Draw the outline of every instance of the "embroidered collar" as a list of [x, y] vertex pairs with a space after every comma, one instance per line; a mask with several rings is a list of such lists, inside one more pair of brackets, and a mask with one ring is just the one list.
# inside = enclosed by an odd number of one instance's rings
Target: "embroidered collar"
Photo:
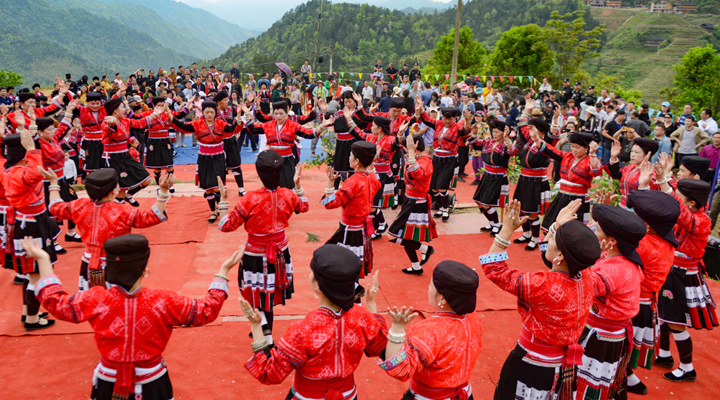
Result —
[[436, 317], [434, 316], [440, 317], [444, 317], [461, 320], [465, 319], [465, 315], [458, 315], [458, 314], [454, 312], [444, 311], [437, 311], [431, 316]]
[[336, 312], [328, 307], [326, 306], [319, 306], [318, 311], [329, 316], [334, 319], [340, 319], [345, 313], [346, 312], [342, 309], [338, 312]]

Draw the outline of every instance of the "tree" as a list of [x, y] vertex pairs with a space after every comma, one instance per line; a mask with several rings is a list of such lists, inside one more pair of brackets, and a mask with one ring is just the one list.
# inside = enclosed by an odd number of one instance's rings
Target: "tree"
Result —
[[682, 63], [673, 67], [676, 73], [674, 80], [674, 84], [680, 91], [674, 101], [677, 104], [684, 104], [688, 103], [692, 104], [695, 109], [710, 108], [714, 114], [720, 113], [720, 79], [718, 79], [718, 71], [720, 71], [720, 55], [716, 54], [711, 45], [703, 47], [698, 47], [690, 49], [682, 58]]
[[561, 15], [556, 11], [552, 12], [551, 19], [547, 21], [544, 29], [550, 47], [556, 55], [555, 71], [558, 78], [576, 78], [576, 75], [585, 75], [581, 68], [581, 64], [589, 59], [600, 55], [596, 50], [600, 45], [598, 37], [606, 31], [603, 24], [590, 30], [585, 30], [586, 21], [583, 17], [585, 12], [580, 9], [571, 13]]
[[547, 43], [543, 29], [535, 24], [530, 24], [512, 28], [504, 33], [489, 56], [487, 72], [491, 74], [534, 76], [547, 76], [552, 70], [555, 64], [554, 54]]
[[[457, 74], [472, 73], [478, 72], [483, 67], [483, 59], [487, 54], [487, 52], [478, 41], [474, 40], [474, 36], [470, 27], [464, 26], [460, 30], [458, 61], [457, 66]], [[447, 74], [451, 71], [453, 50], [454, 44], [455, 29], [452, 29], [448, 35], [442, 37], [433, 52], [433, 56], [429, 61], [429, 65], [423, 69], [423, 73], [430, 74]]]
[[13, 86], [13, 87], [22, 85], [23, 80], [23, 76], [15, 72], [8, 70], [7, 73], [4, 69], [0, 69], [0, 87], [4, 87]]

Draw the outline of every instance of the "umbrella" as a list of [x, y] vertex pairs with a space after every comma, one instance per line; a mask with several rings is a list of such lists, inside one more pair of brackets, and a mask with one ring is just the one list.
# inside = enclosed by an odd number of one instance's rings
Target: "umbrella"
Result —
[[292, 71], [290, 67], [289, 67], [283, 62], [276, 62], [275, 65], [289, 76], [292, 75]]

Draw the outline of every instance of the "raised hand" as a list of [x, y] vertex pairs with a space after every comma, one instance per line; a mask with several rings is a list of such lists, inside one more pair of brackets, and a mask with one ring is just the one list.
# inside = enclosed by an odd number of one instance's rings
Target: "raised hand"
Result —
[[333, 166], [327, 165], [326, 168], [326, 174], [328, 178], [328, 185], [333, 184], [334, 187], [334, 181], [339, 177], [339, 173], [335, 173]]
[[373, 279], [372, 284], [370, 290], [366, 290], [366, 302], [371, 303], [375, 302], [376, 296], [379, 289], [379, 270], [377, 270], [373, 275]]
[[611, 151], [611, 159], [616, 160], [618, 159], [616, 158], [620, 155], [622, 148], [622, 146], [619, 140], [614, 140], [612, 144]]
[[[392, 326], [400, 328], [404, 330], [405, 325], [412, 321], [418, 314], [413, 312], [413, 307], [406, 308], [404, 305], [401, 309], [394, 307], [392, 309], [388, 308], [387, 310], [392, 320]], [[393, 333], [399, 333], [398, 331]]]
[[416, 148], [416, 144], [412, 135], [408, 135], [406, 141], [406, 146], [408, 153], [414, 156]]
[[170, 173], [160, 180], [159, 185], [163, 192], [167, 193], [169, 188], [173, 186], [175, 182], [175, 178], [173, 173]]
[[106, 116], [104, 120], [104, 123], [108, 125], [115, 125], [117, 121], [115, 117], [111, 116]]
[[357, 92], [353, 92], [352, 94], [353, 98], [356, 103], [357, 107], [360, 107], [362, 104], [362, 97]]
[[[655, 172], [655, 169], [651, 163], [645, 160], [640, 164], [639, 168], [641, 172], [638, 181], [638, 187], [643, 189], [648, 187], [652, 179], [653, 172]], [[650, 154], [648, 152], [648, 157]]]
[[250, 91], [247, 95], [246, 98], [247, 102], [252, 103], [255, 99], [256, 97], [254, 92]]
[[593, 141], [589, 144], [589, 155], [592, 155], [597, 153], [598, 149], [599, 146], [597, 142]]
[[245, 316], [253, 326], [261, 325], [262, 320], [261, 312], [257, 309], [253, 309], [250, 303], [241, 297], [239, 300]]
[[326, 127], [334, 124], [335, 120], [335, 118], [333, 117], [326, 119], [322, 122], [321, 126], [324, 127]]
[[33, 139], [33, 135], [29, 130], [25, 129], [24, 129], [20, 131], [19, 132], [21, 139], [21, 145], [24, 147], [26, 151], [34, 150], [36, 147], [35, 148], [35, 143]]
[[39, 166], [37, 168], [45, 180], [47, 180], [51, 182], [52, 183], [57, 183], [57, 178], [58, 180], [56, 173], [51, 169], [46, 170]]
[[228, 259], [224, 261], [221, 267], [224, 272], [228, 272], [237, 265], [239, 265], [242, 259], [244, 252], [244, 247], [242, 244]]
[[517, 199], [513, 199], [505, 206], [505, 210], [503, 218], [503, 226], [507, 226], [512, 228], [512, 231], [514, 231], [521, 226], [527, 221], [528, 217], [526, 216], [521, 217], [521, 204]]
[[[405, 122], [401, 124], [398, 131], [404, 133], [407, 129], [410, 123], [410, 120], [406, 120]], [[399, 134], [398, 136], [400, 136]]]
[[576, 199], [569, 203], [565, 208], [561, 209], [556, 218], [556, 223], [558, 227], [571, 220], [576, 219], [576, 214], [582, 204], [582, 199]]
[[21, 241], [22, 247], [26, 252], [28, 256], [34, 259], [39, 260], [45, 259], [49, 260], [49, 256], [47, 252], [43, 250], [43, 248], [37, 245], [33, 238], [29, 236], [25, 236]]
[[615, 195], [613, 190], [607, 189], [597, 189], [592, 196], [592, 199], [595, 200], [596, 204], [603, 204], [612, 205], [613, 201], [619, 196], [616, 193]]
[[9, 110], [8, 106], [4, 104], [2, 105], [0, 105], [0, 115], [4, 117], [5, 116], [8, 114]]

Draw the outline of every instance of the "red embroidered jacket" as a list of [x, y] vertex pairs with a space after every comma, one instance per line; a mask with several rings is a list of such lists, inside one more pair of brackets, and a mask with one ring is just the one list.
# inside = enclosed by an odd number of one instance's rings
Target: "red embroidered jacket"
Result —
[[36, 215], [40, 214], [46, 210], [44, 198], [44, 189], [41, 175], [37, 167], [42, 167], [42, 154], [40, 149], [36, 149], [27, 151], [25, 158], [27, 165], [15, 165], [7, 169], [6, 168], [4, 180], [5, 196], [10, 204], [17, 212], [28, 215]]
[[50, 203], [50, 213], [62, 220], [71, 220], [76, 223], [77, 231], [85, 245], [84, 261], [88, 262], [90, 269], [100, 269], [105, 267], [105, 251], [103, 245], [108, 239], [131, 233], [131, 228], [148, 228], [167, 220], [167, 216], [154, 205], [148, 210], [143, 210], [124, 204], [118, 204], [113, 201], [95, 202], [88, 198], [83, 198], [64, 203], [60, 198]]
[[242, 130], [242, 124], [238, 125], [235, 123], [237, 122], [229, 123], [221, 119], [215, 119], [212, 130], [208, 126], [204, 119], [197, 119], [188, 124], [174, 118], [171, 123], [180, 130], [187, 133], [194, 132], [198, 141], [203, 144], [221, 144], [223, 139], [229, 137]]
[[[312, 111], [306, 115], [289, 115], [286, 119], [299, 123], [300, 125], [304, 125], [315, 120], [317, 117], [316, 111]], [[271, 121], [274, 121], [274, 116], [263, 113], [261, 109], [256, 109], [254, 114], [258, 121], [263, 123]]]
[[75, 109], [79, 110], [79, 116], [81, 123], [84, 137], [92, 139], [102, 139], [101, 133], [102, 134], [101, 126], [107, 114], [107, 113], [104, 107], [99, 108], [96, 115], [93, 114], [89, 107], [79, 106]]
[[[149, 138], [169, 138], [169, 131], [170, 127], [169, 118], [165, 112], [148, 123], [147, 129]], [[171, 112], [175, 119], [184, 118], [188, 111], [184, 108], [179, 111], [171, 111]], [[137, 118], [145, 118], [151, 115], [155, 110], [149, 110], [147, 111], [136, 115]]]
[[593, 278], [595, 290], [595, 299], [593, 307], [594, 314], [606, 319], [620, 322], [628, 320], [636, 316], [639, 310], [639, 302], [641, 289], [640, 285], [644, 277], [641, 267], [621, 255], [611, 257], [599, 260], [589, 271]]
[[[231, 232], [237, 230], [243, 223], [249, 235], [268, 235], [283, 232], [289, 225], [289, 218], [295, 213], [303, 213], [309, 210], [307, 198], [298, 196], [291, 190], [279, 186], [275, 191], [264, 188], [247, 192], [245, 196], [239, 199], [235, 207], [219, 221], [219, 229], [224, 232]], [[249, 242], [246, 248], [246, 252], [265, 254], [266, 248], [255, 248]], [[287, 238], [277, 245], [282, 248], [287, 246]]]
[[673, 264], [685, 267], [687, 261], [682, 259], [691, 259], [696, 264], [702, 260], [711, 230], [711, 221], [709, 217], [703, 209], [696, 211], [690, 211], [674, 191], [670, 193], [680, 204], [680, 215], [677, 223], [674, 228], [675, 237], [678, 244], [677, 252], [682, 253], [685, 257], [680, 256], [676, 253]]
[[328, 308], [322, 307], [309, 313], [303, 320], [292, 323], [275, 348], [268, 352], [257, 352], [245, 365], [251, 375], [264, 384], [279, 384], [295, 369], [294, 387], [298, 394], [307, 398], [332, 398], [330, 391], [341, 392], [355, 391], [353, 375], [364, 354], [370, 357], [378, 357], [387, 345], [387, 325], [383, 317], [378, 314], [372, 314], [363, 307], [355, 306], [349, 310], [337, 314]]
[[484, 254], [480, 259], [485, 275], [501, 289], [518, 297], [518, 311], [522, 317], [524, 327], [536, 338], [545, 344], [566, 346], [576, 344], [586, 324], [594, 297], [593, 279], [590, 273], [581, 274], [580, 279], [573, 279], [569, 273], [549, 270], [526, 273], [508, 267], [506, 261], [508, 259], [507, 252]]
[[561, 180], [560, 190], [579, 195], [586, 195], [592, 184], [593, 177], [602, 175], [602, 165], [598, 163], [597, 168], [593, 168], [590, 164], [590, 157], [586, 156], [574, 165], [576, 159], [571, 152], [565, 152], [558, 149], [547, 143], [543, 143], [541, 153], [554, 160], [561, 162], [560, 172]]
[[390, 167], [394, 153], [402, 147], [398, 142], [396, 136], [388, 135], [384, 135], [379, 142], [377, 136], [373, 134], [365, 132], [356, 126], [352, 131], [351, 129], [349, 133], [357, 139], [375, 143], [378, 150], [377, 155], [374, 161], [374, 165], [377, 172], [387, 174], [392, 176], [392, 170]]
[[[9, 207], [10, 205], [6, 197], [6, 193], [4, 183], [5, 185], [5, 170], [4, 166], [6, 161], [4, 157], [0, 154], [0, 207]], [[10, 211], [6, 211], [6, 213], [10, 214]]]
[[[504, 142], [497, 143], [492, 139], [485, 140], [475, 140], [470, 144], [474, 148], [480, 148], [482, 160], [486, 166], [486, 172], [501, 173], [506, 172], [511, 157], [517, 154], [517, 149], [513, 146], [509, 151]], [[494, 166], [497, 170], [491, 170]]]
[[145, 117], [140, 119], [122, 118], [118, 118], [116, 125], [110, 126], [103, 122], [101, 126], [102, 132], [102, 142], [104, 146], [104, 152], [111, 153], [128, 152], [128, 140], [131, 135], [130, 132], [130, 128], [141, 129], [147, 128], [151, 121], [149, 117]]
[[46, 141], [41, 138], [38, 141], [42, 152], [44, 169], [48, 170], [50, 169], [54, 171], [59, 179], [64, 177], [64, 164], [65, 162], [63, 150], [58, 141], [62, 139], [65, 135], [70, 126], [63, 121], [54, 132], [54, 136], [50, 141]]
[[518, 139], [516, 144], [516, 148], [519, 148], [518, 155], [521, 162], [521, 169], [525, 169], [521, 173], [525, 172], [525, 175], [536, 176], [527, 170], [543, 170], [547, 169], [549, 162], [548, 158], [542, 154], [540, 149], [535, 142], [529, 139], [529, 132], [526, 125], [520, 128], [522, 134], [518, 136]]
[[153, 290], [140, 287], [132, 294], [117, 286], [108, 289], [99, 285], [71, 296], [64, 290], [58, 277], [52, 274], [42, 278], [35, 286], [35, 292], [38, 299], [42, 304], [55, 318], [74, 323], [89, 322], [95, 333], [95, 341], [103, 362], [117, 365], [117, 379], [115, 391], [122, 385], [132, 393], [134, 386], [134, 367], [152, 361], [159, 360], [166, 347], [175, 326], [201, 326], [212, 322], [216, 319], [223, 304], [229, 293], [226, 281], [216, 277], [204, 298], [194, 299], [182, 296], [167, 290]]
[[[633, 191], [638, 190], [639, 184], [639, 179], [641, 172], [637, 165], [630, 165], [624, 166], [619, 162], [614, 164], [610, 163], [604, 165], [604, 168], [613, 179], [619, 180], [619, 190], [622, 195], [621, 202], [622, 207], [626, 207], [626, 197]], [[650, 190], [658, 190], [659, 188], [655, 181], [655, 171], [653, 174], [650, 184]]]
[[400, 353], [386, 361], [378, 361], [379, 366], [393, 377], [402, 381], [411, 380], [410, 386], [424, 385], [433, 388], [457, 388], [468, 383], [478, 356], [482, 348], [482, 329], [478, 315], [474, 312], [461, 316], [454, 313], [438, 311], [429, 318], [414, 324], [407, 332], [407, 339]]
[[405, 181], [407, 186], [406, 193], [407, 196], [417, 198], [426, 198], [429, 190], [433, 172], [432, 160], [430, 156], [424, 155], [417, 159], [416, 163], [407, 167], [405, 173]]
[[435, 154], [442, 157], [456, 156], [458, 147], [463, 144], [468, 136], [468, 132], [464, 129], [465, 125], [464, 118], [459, 122], [454, 123], [447, 131], [442, 120], [436, 120], [432, 118], [424, 111], [418, 120], [434, 128], [433, 146]]
[[[414, 116], [398, 115], [395, 119], [391, 121], [390, 128], [390, 134], [394, 136], [398, 136], [399, 129], [404, 122], [414, 118]], [[389, 118], [389, 112], [372, 113], [368, 113], [362, 108], [357, 111], [355, 115], [361, 120], [372, 124], [373, 117], [378, 116]]]
[[140, 154], [137, 149], [130, 147], [129, 150], [128, 149], [130, 155], [135, 161], [140, 162]]
[[[34, 109], [35, 117], [43, 117], [63, 107], [63, 104], [59, 102], [55, 97], [50, 105], [43, 107], [37, 107]], [[14, 132], [17, 128], [16, 115], [17, 110], [12, 112], [8, 113], [7, 118], [8, 121], [11, 125]], [[31, 120], [24, 110], [18, 110], [23, 116], [25, 120], [25, 126], [27, 127], [31, 124]]]
[[348, 216], [352, 219], [366, 218], [372, 210], [373, 200], [375, 195], [380, 188], [380, 182], [374, 174], [370, 174], [366, 172], [357, 172], [348, 178], [343, 184], [343, 186], [334, 193], [324, 198], [321, 202], [326, 209], [343, 208], [343, 217]]
[[273, 120], [262, 124], [253, 123], [247, 126], [248, 130], [253, 134], [257, 135], [262, 134], [266, 135], [268, 149], [276, 151], [283, 157], [288, 157], [292, 155], [292, 147], [295, 146], [295, 140], [296, 136], [312, 139], [318, 136], [315, 130], [306, 128], [302, 126], [298, 123], [287, 119], [285, 123], [282, 127], [282, 131], [278, 132], [278, 126], [277, 122]]
[[644, 292], [654, 293], [658, 292], [664, 283], [671, 268], [675, 249], [673, 245], [656, 234], [647, 233], [640, 243], [637, 251], [641, 258], [644, 267], [643, 272], [644, 278], [641, 284], [641, 291]]

